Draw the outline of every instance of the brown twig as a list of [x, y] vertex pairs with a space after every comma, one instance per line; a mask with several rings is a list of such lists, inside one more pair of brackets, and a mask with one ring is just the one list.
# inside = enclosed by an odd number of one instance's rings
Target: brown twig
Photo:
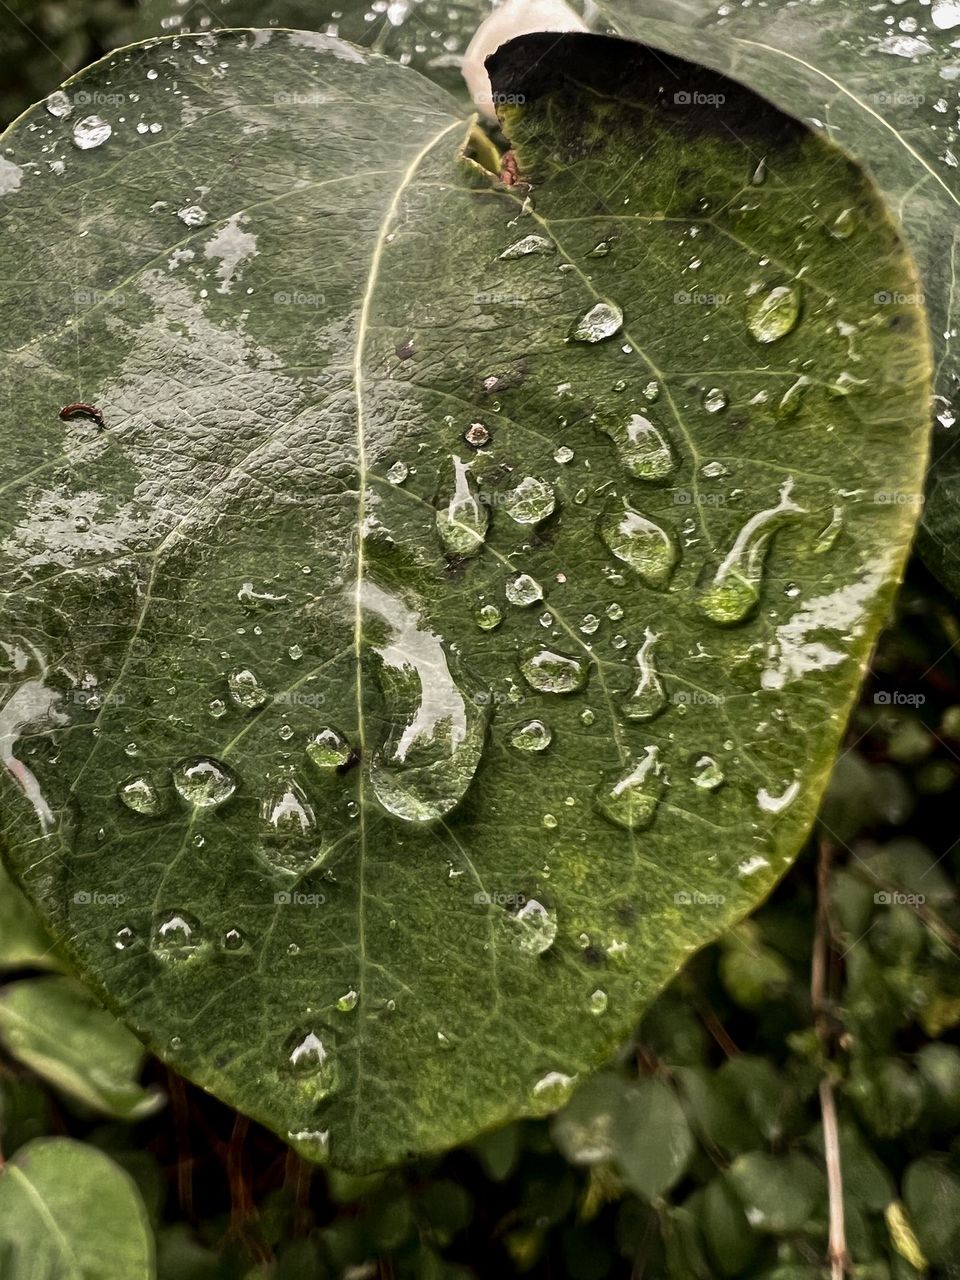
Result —
[[[831, 1057], [834, 1040], [831, 1012], [828, 1001], [828, 973], [832, 951], [832, 927], [829, 904], [830, 875], [833, 850], [828, 840], [821, 837], [817, 873], [817, 910], [811, 962], [811, 1001], [815, 1029], [825, 1057]], [[828, 1258], [831, 1270], [831, 1280], [843, 1280], [849, 1266], [849, 1256], [846, 1248], [842, 1173], [836, 1107], [832, 1080], [825, 1070], [819, 1085], [825, 1160], [828, 1180], [829, 1226]]]
[[167, 1068], [167, 1086], [171, 1104], [177, 1153], [177, 1169], [176, 1173], [178, 1201], [182, 1213], [188, 1221], [193, 1220], [193, 1160], [191, 1151], [189, 1106], [185, 1082], [176, 1072]]

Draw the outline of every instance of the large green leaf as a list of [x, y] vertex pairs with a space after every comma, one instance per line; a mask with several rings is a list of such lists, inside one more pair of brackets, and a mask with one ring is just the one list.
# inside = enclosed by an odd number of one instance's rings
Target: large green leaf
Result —
[[70, 978], [55, 976], [16, 981], [0, 988], [0, 1045], [49, 1083], [87, 1108], [122, 1120], [137, 1120], [159, 1108], [164, 1098], [157, 1090], [144, 1088], [137, 1080], [143, 1065], [143, 1047], [131, 1033], [108, 1012], [99, 1007], [82, 987]]
[[66, 1138], [43, 1138], [26, 1145], [0, 1171], [0, 1272], [6, 1280], [151, 1280], [155, 1276], [153, 1244], [144, 1206], [131, 1178], [104, 1154], [93, 1147]]
[[56, 967], [58, 962], [54, 946], [40, 924], [34, 911], [4, 869], [0, 865], [0, 970], [23, 968], [45, 968]]
[[[853, 0], [818, 0], [810, 5], [780, 0], [751, 5], [717, 4], [715, 0], [603, 0], [595, 6], [602, 25], [736, 77], [793, 115], [817, 125], [866, 165], [904, 226], [918, 262], [935, 350], [936, 435], [919, 546], [930, 565], [955, 592], [960, 592], [960, 451], [955, 447], [960, 426], [960, 288], [960, 159], [957, 86], [960, 81], [960, 4], [955, 0], [934, 0], [928, 7], [871, 5]], [[858, 229], [852, 221], [844, 228], [851, 264], [862, 254]], [[894, 291], [882, 291], [887, 308], [897, 304]], [[777, 156], [766, 156], [768, 171], [776, 171]], [[825, 210], [817, 211], [826, 228]]]
[[[876, 291], [915, 292], [914, 269], [872, 185], [836, 148], [731, 83], [678, 63], [675, 73], [723, 98], [678, 109], [664, 85], [662, 57], [597, 37], [530, 37], [497, 56], [495, 90], [518, 102], [504, 117], [533, 199], [456, 160], [466, 127], [453, 100], [409, 70], [318, 35], [259, 32], [188, 38], [132, 49], [91, 69], [65, 89], [101, 101], [104, 126], [35, 108], [8, 134], [0, 280], [6, 417], [3, 633], [12, 655], [7, 697], [6, 858], [86, 977], [168, 1062], [316, 1156], [357, 1169], [442, 1147], [512, 1116], [550, 1111], [626, 1034], [641, 1007], [691, 953], [768, 893], [808, 831], [855, 688], [904, 561], [924, 466], [929, 388], [923, 313], [907, 305], [877, 311]], [[819, 225], [852, 209], [860, 255]], [[58, 420], [59, 405], [96, 401], [104, 420]], [[777, 172], [755, 189], [749, 179], [761, 154], [777, 154]]]

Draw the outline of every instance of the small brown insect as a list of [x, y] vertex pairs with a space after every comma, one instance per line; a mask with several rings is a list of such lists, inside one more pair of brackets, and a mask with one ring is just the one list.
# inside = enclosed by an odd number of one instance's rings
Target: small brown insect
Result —
[[89, 418], [100, 428], [104, 427], [104, 419], [102, 411], [97, 407], [76, 401], [61, 408], [58, 415], [60, 419], [67, 420], [77, 416], [84, 416]]

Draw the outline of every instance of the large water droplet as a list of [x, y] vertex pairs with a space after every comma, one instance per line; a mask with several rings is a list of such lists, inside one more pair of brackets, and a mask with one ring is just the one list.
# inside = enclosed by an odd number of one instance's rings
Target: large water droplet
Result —
[[632, 694], [621, 706], [626, 717], [632, 720], [645, 721], [654, 718], [666, 706], [666, 694], [657, 669], [653, 649], [660, 637], [647, 627], [644, 637], [644, 641], [636, 655], [636, 660], [639, 670], [638, 682]]
[[288, 1072], [307, 1088], [315, 1101], [320, 1101], [334, 1091], [339, 1083], [339, 1069], [333, 1053], [333, 1034], [324, 1028], [316, 1029], [312, 1028], [292, 1035], [284, 1048], [283, 1063]]
[[324, 727], [311, 739], [306, 748], [306, 755], [314, 766], [322, 771], [339, 769], [346, 765], [351, 758], [352, 753], [350, 745], [344, 735], [332, 727]]
[[630, 474], [640, 479], [651, 481], [662, 480], [674, 470], [675, 462], [669, 442], [657, 427], [644, 415], [634, 414], [625, 420], [620, 419], [610, 422], [599, 422], [598, 426], [613, 440], [622, 463]]
[[542, 588], [538, 582], [528, 574], [521, 574], [507, 582], [505, 590], [506, 597], [511, 604], [522, 607], [528, 607], [542, 600], [543, 596]]
[[771, 537], [785, 523], [805, 513], [805, 509], [793, 502], [791, 496], [793, 481], [791, 476], [782, 486], [776, 506], [759, 512], [743, 525], [730, 550], [699, 595], [698, 604], [702, 612], [712, 621], [720, 625], [733, 625], [744, 621], [758, 604], [765, 560]]
[[394, 596], [368, 581], [361, 585], [361, 604], [387, 626], [388, 640], [375, 647], [381, 661], [381, 679], [390, 729], [369, 763], [369, 776], [376, 798], [390, 814], [410, 822], [427, 823], [445, 815], [459, 803], [473, 779], [480, 760], [485, 739], [489, 697], [454, 673], [440, 637], [423, 625], [422, 617]]
[[622, 511], [612, 510], [601, 516], [599, 530], [604, 543], [615, 556], [633, 569], [647, 586], [661, 591], [667, 586], [679, 559], [679, 553], [676, 543], [664, 529], [634, 509], [624, 499]]
[[516, 727], [512, 733], [510, 740], [512, 745], [519, 750], [526, 752], [540, 752], [546, 749], [552, 740], [552, 732], [549, 727], [540, 720], [535, 719]]
[[436, 513], [436, 526], [445, 550], [454, 555], [463, 556], [474, 556], [483, 546], [489, 522], [489, 515], [486, 507], [481, 503], [477, 486], [469, 471], [469, 466], [454, 455], [452, 459], [455, 476], [454, 492], [447, 505]]
[[68, 95], [59, 89], [48, 96], [45, 103], [46, 109], [55, 118], [62, 119], [70, 115], [73, 108]]
[[227, 677], [227, 681], [230, 697], [237, 706], [245, 710], [256, 710], [265, 704], [268, 698], [267, 692], [260, 684], [255, 674], [249, 668], [231, 672]]
[[748, 309], [747, 325], [750, 333], [760, 343], [768, 344], [783, 338], [795, 328], [800, 316], [801, 297], [798, 285], [776, 287], [751, 299]]
[[118, 795], [123, 804], [133, 812], [147, 816], [158, 816], [166, 810], [166, 802], [151, 780], [145, 775], [139, 775], [122, 782], [118, 789]]
[[931, 11], [931, 18], [935, 26], [941, 30], [951, 30], [960, 25], [960, 0], [933, 0]]
[[522, 479], [514, 489], [502, 496], [501, 503], [508, 515], [519, 524], [531, 525], [539, 523], [548, 517], [555, 510], [556, 500], [554, 488], [547, 480], [528, 476]]
[[477, 624], [482, 630], [491, 631], [497, 628], [502, 623], [502, 614], [500, 609], [496, 606], [492, 604], [484, 604], [476, 613]]
[[188, 959], [198, 954], [205, 944], [202, 928], [197, 920], [186, 911], [174, 911], [166, 914], [154, 925], [151, 941], [151, 950], [160, 958], [166, 960], [177, 960]]
[[590, 343], [597, 343], [615, 336], [623, 325], [623, 312], [615, 303], [600, 301], [587, 310], [577, 321], [571, 331], [570, 336], [573, 340]]
[[616, 824], [629, 829], [638, 830], [647, 828], [652, 822], [659, 804], [663, 786], [657, 746], [647, 746], [644, 757], [614, 779], [601, 785], [596, 794], [596, 804], [601, 813]]
[[505, 917], [513, 945], [525, 954], [532, 955], [543, 955], [553, 944], [557, 935], [558, 927], [555, 915], [535, 899], [530, 899], [514, 914]]
[[73, 141], [76, 147], [82, 150], [93, 149], [103, 144], [112, 135], [112, 126], [97, 115], [90, 115], [82, 119], [75, 124], [73, 132]]
[[198, 808], [210, 808], [220, 806], [234, 794], [237, 784], [236, 778], [226, 765], [209, 757], [197, 757], [181, 761], [172, 770], [173, 783], [179, 795], [187, 802]]
[[317, 825], [314, 811], [302, 786], [293, 778], [285, 778], [277, 781], [261, 802], [261, 851], [266, 861], [281, 870], [293, 873], [303, 872], [319, 860], [324, 851], [318, 840]]
[[565, 694], [582, 689], [587, 682], [588, 668], [578, 660], [545, 648], [530, 654], [521, 664], [521, 671], [528, 684], [538, 692]]
[[509, 260], [534, 255], [546, 255], [555, 253], [555, 247], [552, 241], [540, 235], [530, 234], [519, 239], [506, 248], [499, 256], [502, 259]]

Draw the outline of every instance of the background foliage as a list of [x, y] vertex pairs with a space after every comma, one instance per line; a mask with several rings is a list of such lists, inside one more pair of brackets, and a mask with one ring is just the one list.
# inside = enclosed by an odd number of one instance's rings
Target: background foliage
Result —
[[[161, 1280], [522, 1274], [534, 1276], [811, 1279], [826, 1274], [827, 1206], [818, 1088], [824, 1074], [835, 1084], [840, 1118], [848, 1246], [861, 1280], [960, 1276], [960, 928], [956, 818], [960, 782], [960, 617], [950, 599], [914, 564], [837, 764], [817, 836], [774, 896], [754, 917], [697, 958], [648, 1013], [618, 1063], [589, 1083], [555, 1120], [512, 1125], [448, 1155], [359, 1181], [306, 1166], [273, 1137], [187, 1085], [151, 1060], [58, 969], [57, 958], [12, 891], [0, 885], [0, 1145], [8, 1166], [0, 1184], [0, 1275], [19, 1278], [24, 1230], [37, 1266], [43, 1227], [27, 1223], [17, 1189], [31, 1183], [69, 1225], [70, 1191], [94, 1182], [108, 1215], [112, 1259], [87, 1261], [94, 1271], [68, 1271], [52, 1252], [44, 1276], [107, 1274], [119, 1258], [125, 1280], [151, 1275], [151, 1236]], [[138, 16], [119, 0], [0, 4], [0, 112], [7, 120], [112, 44]], [[821, 896], [830, 942], [825, 1003], [816, 1017], [809, 993], [819, 876], [830, 861]], [[77, 1233], [92, 1210], [73, 1193]], [[50, 1137], [60, 1140], [52, 1170]]]

